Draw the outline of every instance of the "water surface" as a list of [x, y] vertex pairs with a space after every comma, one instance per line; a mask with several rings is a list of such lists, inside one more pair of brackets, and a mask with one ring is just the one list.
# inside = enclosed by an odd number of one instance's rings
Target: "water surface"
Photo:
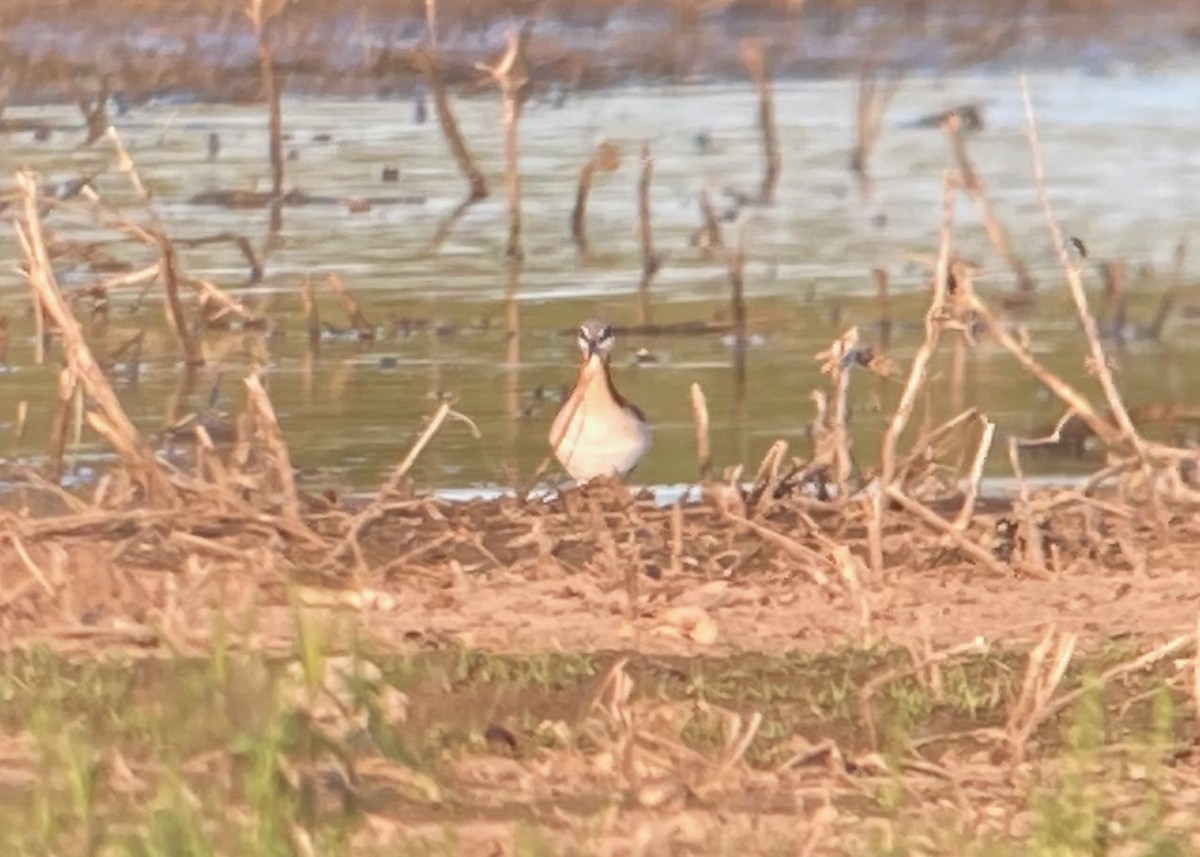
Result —
[[[263, 281], [249, 286], [245, 261], [231, 244], [179, 250], [187, 275], [211, 279], [278, 322], [273, 335], [211, 333], [204, 342], [208, 365], [174, 414], [204, 407], [211, 395], [218, 412], [236, 414], [243, 401], [241, 380], [254, 359], [266, 360], [270, 391], [304, 485], [367, 489], [401, 457], [442, 395], [483, 431], [479, 440], [461, 423], [448, 423], [413, 471], [430, 488], [508, 485], [530, 476], [544, 457], [557, 392], [573, 377], [573, 339], [560, 333], [590, 314], [628, 325], [636, 320], [640, 268], [635, 202], [640, 144], [653, 144], [653, 241], [667, 259], [653, 286], [653, 321], [707, 320], [728, 309], [727, 273], [688, 241], [700, 222], [696, 197], [706, 187], [724, 210], [723, 187], [753, 191], [762, 175], [756, 97], [748, 84], [621, 89], [529, 104], [520, 125], [525, 264], [519, 280], [519, 361], [510, 365], [504, 316], [506, 226], [499, 102], [492, 93], [454, 102], [464, 133], [490, 184], [492, 196], [469, 211], [437, 253], [427, 243], [466, 191], [435, 121], [416, 124], [408, 101], [285, 100], [287, 186], [334, 202], [287, 208]], [[777, 437], [808, 455], [813, 389], [824, 383], [815, 355], [851, 325], [878, 346], [880, 313], [870, 269], [887, 269], [892, 287], [892, 354], [903, 370], [920, 338], [928, 260], [936, 251], [943, 169], [950, 163], [948, 144], [939, 131], [906, 127], [912, 119], [966, 100], [985, 100], [987, 128], [968, 139], [977, 170], [1041, 291], [1035, 308], [1021, 318], [1041, 359], [1091, 392], [1080, 337], [1037, 208], [1016, 78], [907, 78], [892, 104], [872, 166], [874, 191], [865, 198], [847, 168], [854, 123], [854, 81], [777, 83], [775, 94], [784, 165], [775, 206], [745, 209], [724, 231], [745, 236], [752, 338], [743, 390], [737, 387], [731, 344], [722, 336], [620, 337], [614, 363], [617, 385], [655, 422], [654, 446], [635, 475], [641, 484], [689, 482], [696, 476], [689, 385], [698, 381], [708, 394], [716, 463], [756, 462]], [[1176, 245], [1195, 230], [1200, 203], [1200, 127], [1191, 108], [1200, 70], [1182, 67], [1104, 77], [1074, 71], [1031, 77], [1050, 193], [1065, 230], [1086, 240], [1092, 259], [1129, 259], [1130, 317], [1145, 321], [1169, 285]], [[203, 190], [267, 189], [265, 114], [260, 107], [161, 104], [134, 110], [115, 121], [173, 237], [188, 239], [227, 231], [245, 235], [261, 254], [267, 244], [268, 212], [190, 203]], [[921, 427], [974, 404], [1000, 423], [1001, 434], [1033, 435], [1062, 411], [991, 341], [955, 356], [950, 337], [913, 421]], [[16, 245], [4, 234], [0, 305], [13, 331], [0, 414], [8, 455], [42, 456], [56, 405], [54, 366], [34, 366], [26, 286], [15, 271]], [[108, 330], [91, 338], [98, 354], [107, 354], [139, 329], [147, 333], [137, 382], [119, 370], [113, 380], [124, 405], [146, 433], [159, 435], [183, 375], [177, 348], [165, 325], [157, 289], [131, 314], [140, 286], [118, 291]], [[1135, 343], [1116, 357], [1130, 404], [1194, 403], [1199, 393], [1188, 369], [1196, 356], [1188, 320], [1176, 314], [1160, 342]], [[0, 137], [0, 156], [56, 182], [106, 168], [112, 153], [103, 142], [84, 149], [79, 115], [66, 107], [11, 108], [5, 117], [42, 119], [57, 129], [46, 143], [23, 132]], [[347, 318], [323, 278], [340, 274], [385, 335], [371, 346], [332, 337], [309, 353], [299, 294], [305, 275], [317, 284], [322, 321], [344, 327]], [[873, 467], [884, 419], [902, 386], [862, 372], [851, 383], [855, 455]], [[577, 171], [603, 139], [621, 146], [619, 170], [597, 178], [588, 207], [589, 256], [581, 259], [569, 237]], [[1014, 278], [988, 248], [977, 210], [965, 197], [956, 208], [958, 251], [984, 266], [977, 287], [991, 297], [1009, 293]], [[105, 251], [141, 266], [153, 257], [89, 222], [81, 210], [50, 214], [48, 223], [62, 239], [103, 240]], [[98, 191], [136, 219], [146, 220], [123, 175], [110, 170], [95, 181]], [[95, 436], [71, 448], [70, 470], [84, 478], [107, 458]], [[64, 290], [83, 286], [100, 274], [64, 263], [57, 271]], [[1030, 472], [1076, 472], [1095, 463], [1039, 458]], [[357, 214], [336, 199], [404, 197]], [[442, 331], [389, 332], [400, 317], [434, 322]], [[20, 400], [28, 403], [28, 426], [19, 441], [11, 434]], [[636, 349], [649, 348], [656, 362], [633, 365]], [[207, 159], [207, 139], [220, 134], [220, 155]], [[399, 183], [381, 182], [384, 166], [399, 167]], [[989, 472], [1007, 474], [1006, 457], [996, 454]], [[1184, 277], [1178, 304], [1196, 298]]]

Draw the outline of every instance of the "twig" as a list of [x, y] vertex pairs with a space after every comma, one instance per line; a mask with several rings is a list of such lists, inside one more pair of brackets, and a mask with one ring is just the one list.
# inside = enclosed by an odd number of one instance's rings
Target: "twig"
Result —
[[957, 530], [964, 531], [969, 525], [973, 514], [986, 461], [992, 445], [996, 427], [995, 423], [984, 419], [982, 432], [973, 462], [968, 476], [967, 487], [962, 507], [954, 525]]
[[895, 453], [899, 437], [909, 420], [919, 392], [924, 383], [928, 367], [939, 342], [947, 289], [952, 235], [954, 195], [956, 184], [950, 172], [944, 174], [941, 230], [933, 296], [925, 317], [925, 338], [914, 357], [907, 382], [898, 405], [890, 421], [884, 438], [881, 459], [881, 484], [886, 487], [890, 486], [895, 476]]
[[1149, 466], [1145, 445], [1130, 417], [1109, 368], [1094, 318], [1090, 313], [1080, 271], [1071, 261], [1061, 230], [1054, 216], [1045, 185], [1044, 170], [1039, 147], [1036, 125], [1026, 77], [1022, 75], [1022, 92], [1025, 109], [1027, 132], [1033, 164], [1033, 171], [1038, 200], [1060, 263], [1066, 275], [1071, 295], [1088, 342], [1092, 368], [1099, 380], [1110, 410], [1126, 438], [1133, 447], [1145, 467]]
[[527, 82], [522, 59], [523, 35], [514, 28], [508, 32], [508, 47], [502, 59], [493, 68], [477, 63], [477, 68], [486, 71], [500, 90], [503, 106], [503, 122], [505, 130], [505, 180], [508, 199], [509, 219], [509, 231], [506, 247], [506, 255], [513, 260], [523, 258], [521, 243], [521, 221], [520, 178], [518, 158], [518, 126], [522, 102], [521, 91]]

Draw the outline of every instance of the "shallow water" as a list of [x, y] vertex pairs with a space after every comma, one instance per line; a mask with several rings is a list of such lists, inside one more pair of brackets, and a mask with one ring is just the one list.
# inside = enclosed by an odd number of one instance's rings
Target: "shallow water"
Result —
[[[230, 244], [179, 250], [187, 274], [210, 278], [281, 323], [274, 337], [211, 334], [205, 344], [209, 363], [177, 415], [205, 405], [219, 368], [216, 408], [229, 415], [242, 407], [241, 380], [255, 355], [267, 357], [270, 391], [304, 485], [368, 489], [404, 454], [441, 393], [481, 428], [479, 441], [462, 423], [448, 423], [420, 459], [413, 476], [426, 488], [507, 485], [529, 478], [543, 459], [556, 391], [573, 376], [572, 338], [560, 334], [586, 315], [601, 314], [622, 325], [635, 322], [640, 268], [635, 199], [640, 142], [653, 143], [653, 240], [668, 257], [652, 288], [654, 322], [706, 319], [728, 307], [726, 272], [687, 241], [700, 222], [696, 195], [706, 186], [722, 208], [721, 188], [756, 189], [761, 169], [755, 95], [749, 86], [694, 86], [624, 89], [570, 97], [561, 109], [540, 101], [528, 105], [521, 126], [525, 266], [519, 281], [519, 362], [510, 365], [503, 327], [506, 229], [499, 106], [493, 94], [454, 102], [464, 134], [490, 184], [492, 197], [471, 209], [436, 254], [426, 244], [465, 190], [435, 121], [415, 124], [410, 102], [286, 100], [283, 123], [298, 157], [287, 164], [286, 185], [317, 197], [407, 197], [354, 215], [342, 203], [285, 208], [280, 247], [267, 257], [264, 282], [246, 287], [246, 263]], [[687, 482], [696, 476], [689, 385], [699, 381], [708, 395], [716, 464], [755, 464], [776, 437], [788, 440], [795, 455], [809, 452], [810, 391], [823, 382], [815, 355], [852, 324], [877, 344], [879, 311], [870, 269], [883, 266], [892, 277], [893, 355], [904, 369], [919, 339], [926, 269], [910, 257], [936, 252], [942, 172], [949, 162], [948, 145], [938, 130], [904, 128], [911, 119], [967, 100], [986, 99], [988, 128], [967, 140], [995, 208], [1041, 287], [1040, 301], [1024, 320], [1036, 350], [1050, 366], [1089, 390], [1080, 338], [1038, 214], [1015, 77], [906, 79], [890, 108], [872, 166], [875, 190], [864, 200], [846, 167], [853, 136], [853, 81], [777, 83], [775, 91], [784, 166], [775, 206], [743, 211], [749, 304], [754, 333], [739, 401], [731, 346], [720, 337], [621, 337], [617, 342], [616, 383], [655, 422], [654, 445], [634, 476], [643, 485]], [[1050, 193], [1065, 230], [1086, 240], [1093, 259], [1129, 258], [1130, 317], [1146, 321], [1167, 286], [1176, 244], [1195, 230], [1200, 206], [1200, 126], [1191, 107], [1200, 69], [1165, 68], [1108, 78], [1071, 71], [1031, 78]], [[139, 109], [115, 120], [173, 237], [188, 238], [229, 231], [246, 235], [261, 253], [267, 234], [268, 213], [190, 204], [199, 191], [267, 188], [265, 116], [261, 108], [161, 104]], [[999, 423], [1001, 434], [988, 472], [1007, 474], [1003, 436], [1035, 434], [1062, 411], [990, 341], [965, 354], [956, 368], [949, 338], [913, 424], [928, 424], [974, 404]], [[43, 456], [56, 399], [51, 367], [34, 367], [25, 286], [16, 272], [0, 277], [0, 306], [13, 331], [8, 370], [0, 374], [0, 427], [10, 456]], [[116, 373], [116, 390], [140, 427], [157, 434], [183, 374], [154, 289], [139, 314], [129, 313], [140, 286], [123, 291], [95, 351], [106, 354], [139, 329], [147, 330], [139, 380]], [[1196, 350], [1187, 320], [1176, 315], [1161, 342], [1134, 344], [1120, 357], [1120, 379], [1132, 405], [1200, 399], [1189, 368]], [[39, 118], [57, 126], [49, 143], [23, 133], [0, 137], [0, 156], [57, 182], [107, 166], [112, 154], [104, 143], [76, 151], [83, 136], [77, 111], [49, 107], [9, 109], [6, 118]], [[449, 332], [389, 336], [369, 347], [333, 338], [309, 355], [299, 295], [303, 275], [314, 276], [323, 321], [344, 327], [346, 316], [322, 282], [329, 272], [340, 274], [377, 326], [401, 316], [444, 322]], [[891, 412], [902, 385], [863, 373], [851, 385], [855, 453], [864, 467], [873, 466], [884, 413]], [[581, 260], [569, 238], [576, 172], [603, 138], [621, 145], [620, 169], [597, 178], [587, 209], [590, 256]], [[1013, 277], [989, 250], [976, 209], [964, 198], [956, 208], [958, 250], [986, 267], [977, 287], [988, 296], [1009, 291]], [[76, 212], [47, 219], [63, 238], [114, 240]], [[144, 220], [124, 176], [112, 170], [95, 181], [100, 193]], [[107, 457], [87, 432], [69, 462], [74, 477], [86, 479]], [[1029, 464], [1032, 473], [1074, 473], [1095, 463], [1043, 458]], [[138, 266], [152, 261], [144, 251], [106, 243], [105, 250]], [[58, 275], [65, 290], [91, 281], [93, 272], [61, 268]], [[29, 423], [18, 441], [12, 429], [19, 401], [28, 401]], [[639, 346], [651, 349], [658, 362], [634, 367], [630, 357]], [[220, 157], [206, 160], [208, 133], [220, 133]], [[2, 250], [11, 273], [17, 249], [7, 233]], [[381, 183], [382, 167], [399, 166], [399, 183]], [[1142, 262], [1152, 263], [1159, 276], [1136, 276]], [[1179, 304], [1191, 303], [1197, 289], [1182, 287]], [[700, 131], [713, 141], [703, 152], [694, 141]]]

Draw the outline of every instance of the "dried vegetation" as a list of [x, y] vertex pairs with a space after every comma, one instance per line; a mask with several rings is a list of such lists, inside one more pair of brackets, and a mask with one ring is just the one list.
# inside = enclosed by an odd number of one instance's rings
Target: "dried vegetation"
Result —
[[[1087, 345], [1098, 398], [1054, 375], [972, 286], [972, 268], [954, 253], [952, 213], [959, 192], [976, 202], [1022, 299], [1036, 289], [993, 215], [952, 112], [942, 119], [957, 165], [945, 173], [944, 216], [922, 343], [906, 370], [848, 330], [818, 356], [829, 382], [813, 392], [812, 449], [797, 457], [779, 440], [756, 469], [711, 473], [704, 390], [693, 388], [700, 489], [667, 507], [616, 484], [455, 504], [417, 495], [410, 468], [447, 420], [470, 421], [443, 402], [378, 492], [357, 503], [300, 489], [266, 371], [245, 376], [245, 407], [225, 441], [198, 420], [176, 429], [192, 443], [184, 463], [161, 457], [124, 412], [108, 380], [115, 358], [93, 355], [76, 314], [84, 299], [62, 291], [54, 272], [66, 239], [49, 228], [67, 210], [119, 232], [152, 256], [139, 273], [100, 280], [82, 294], [102, 313], [110, 291], [156, 281], [187, 372], [206, 361], [195, 334], [209, 324], [267, 324], [214, 283], [188, 277], [116, 132], [104, 131], [143, 211], [135, 218], [83, 182], [69, 198], [48, 194], [29, 171], [16, 173], [15, 222], [39, 343], [60, 342], [61, 434], [88, 426], [119, 459], [89, 491], [65, 491], [50, 472], [11, 465], [16, 503], [0, 513], [0, 615], [8, 661], [5, 696], [22, 706], [0, 738], [1, 788], [31, 789], [37, 807], [69, 798], [61, 817], [10, 843], [117, 853], [394, 853], [404, 848], [436, 853], [777, 853], [1030, 853], [1088, 853], [1099, 840], [1196, 850], [1185, 813], [1200, 792], [1184, 717], [1200, 693], [1192, 560], [1200, 542], [1197, 450], [1147, 440], [1119, 397], [1081, 275], [1045, 194], [1032, 106], [1026, 99], [1036, 190]], [[986, 334], [1060, 401], [1066, 422], [1078, 420], [1107, 448], [1106, 466], [1079, 488], [1034, 489], [1021, 478], [1021, 443], [1006, 449], [1017, 481], [1013, 499], [983, 498], [979, 485], [996, 426], [973, 408], [918, 434], [909, 425], [939, 348], [971, 349]], [[517, 149], [526, 33], [512, 31], [505, 56], [485, 70], [504, 102], [509, 266], [518, 270], [522, 250]], [[847, 390], [865, 371], [905, 377], [875, 468], [855, 459], [847, 426]], [[763, 47], [747, 41], [740, 56], [759, 93], [765, 171], [757, 201], [770, 202], [781, 166]], [[447, 105], [436, 44], [420, 56], [444, 131], [469, 186], [463, 209], [488, 194]], [[726, 242], [705, 198], [705, 247], [730, 273], [732, 331], [744, 343], [748, 322], [740, 238]], [[95, 653], [176, 658], [193, 685], [154, 673], [136, 687], [96, 666], [70, 665]], [[268, 13], [252, 5], [270, 111], [275, 225], [283, 190]], [[866, 163], [888, 95], [864, 73], [854, 168], [869, 192]], [[647, 201], [652, 159], [644, 148], [638, 203], [643, 269], [640, 322], [649, 327], [650, 283], [658, 267]], [[829, 670], [781, 653], [847, 646], [895, 653]], [[583, 170], [571, 234], [584, 252], [586, 187], [617, 155], [603, 147]], [[757, 665], [667, 658], [741, 651], [776, 652]], [[337, 277], [328, 280], [361, 337], [375, 330]], [[457, 665], [435, 678], [419, 675], [422, 647]], [[319, 342], [312, 283], [304, 285], [312, 347]], [[1138, 635], [1126, 651], [1104, 648], [1118, 630]], [[181, 700], [197, 707], [208, 728], [178, 717]], [[993, 647], [1020, 639], [1034, 645], [1016, 656]], [[137, 803], [152, 796], [159, 808], [147, 823]], [[252, 270], [262, 271], [246, 240], [222, 235], [243, 247]], [[617, 659], [589, 654], [617, 648], [641, 653]], [[144, 721], [107, 716], [132, 704]], [[220, 826], [203, 809], [230, 806]], [[968, 437], [970, 454], [948, 454]], [[518, 651], [506, 661], [481, 651]], [[577, 655], [537, 655], [558, 646]]]

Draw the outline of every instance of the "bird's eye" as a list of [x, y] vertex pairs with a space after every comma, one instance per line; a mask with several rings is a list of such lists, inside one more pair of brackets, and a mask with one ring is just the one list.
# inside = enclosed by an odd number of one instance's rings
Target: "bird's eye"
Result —
[[601, 332], [600, 339], [603, 340], [609, 340], [613, 338], [613, 330], [611, 326], [605, 326]]

